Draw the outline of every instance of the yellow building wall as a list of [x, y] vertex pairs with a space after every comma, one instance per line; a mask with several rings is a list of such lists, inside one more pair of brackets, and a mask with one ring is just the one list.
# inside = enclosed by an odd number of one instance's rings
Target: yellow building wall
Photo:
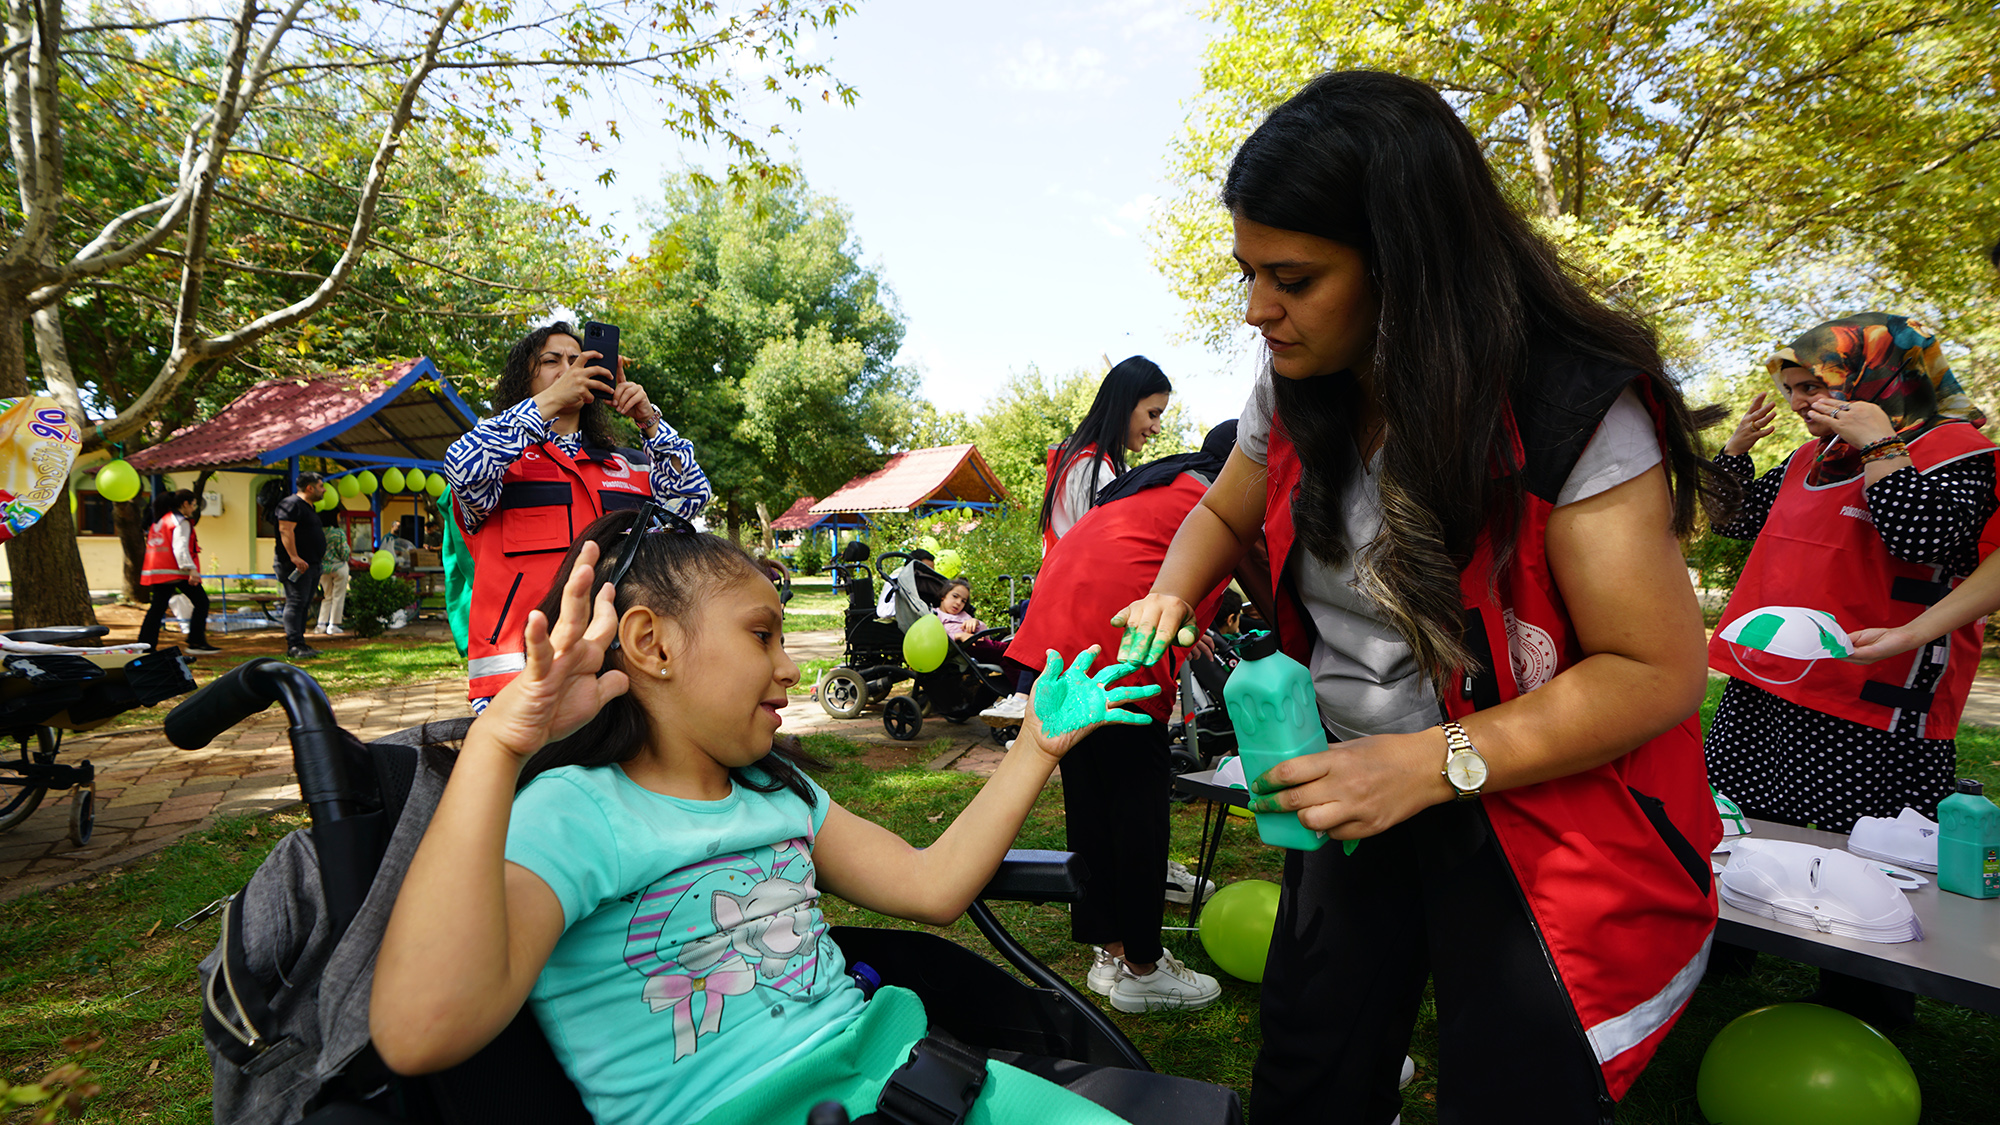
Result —
[[[206, 482], [203, 514], [196, 529], [204, 575], [245, 574], [272, 577], [276, 544], [272, 537], [258, 537], [253, 498], [263, 482], [279, 475], [219, 471]], [[123, 555], [116, 535], [78, 534], [78, 544], [90, 590], [121, 590], [123, 586]], [[414, 497], [405, 494], [383, 498], [382, 528], [393, 531], [397, 519], [417, 511]], [[193, 488], [198, 472], [164, 474], [168, 489]], [[98, 463], [74, 471], [70, 484], [91, 486]], [[344, 499], [343, 506], [351, 511], [366, 513], [371, 508], [367, 496]], [[0, 581], [11, 580], [4, 552], [0, 551]], [[212, 509], [218, 499], [221, 510], [219, 514]]]

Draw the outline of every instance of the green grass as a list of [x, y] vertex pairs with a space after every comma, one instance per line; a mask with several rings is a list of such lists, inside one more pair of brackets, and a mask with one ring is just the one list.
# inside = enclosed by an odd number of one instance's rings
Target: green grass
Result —
[[[172, 924], [241, 885], [279, 835], [302, 824], [301, 816], [281, 814], [273, 818], [233, 821], [179, 843], [151, 859], [84, 884], [0, 905], [0, 1078], [33, 1081], [60, 1057], [63, 1037], [85, 1032], [103, 1033], [108, 1043], [91, 1061], [107, 1091], [91, 1109], [91, 1120], [204, 1123], [209, 1120], [208, 1071], [200, 1040], [194, 966], [217, 939], [214, 919], [181, 934]], [[1657, 1058], [1620, 1108], [1622, 1125], [1689, 1125], [1702, 1121], [1694, 1099], [1695, 1076], [1706, 1044], [1725, 1023], [1751, 1008], [1802, 996], [1815, 986], [1814, 970], [1763, 956], [1749, 975], [1704, 982]], [[933, 841], [978, 789], [977, 777], [922, 770], [932, 747], [883, 750], [816, 734], [806, 747], [831, 765], [822, 782], [842, 804], [921, 845]], [[1969, 1125], [2000, 1120], [2000, 1098], [1989, 1078], [2000, 1061], [2000, 1019], [1921, 999], [1919, 1024], [1890, 1034], [1918, 1072], [1928, 1125]], [[1161, 1070], [1247, 1089], [1258, 1041], [1257, 988], [1225, 976], [1223, 1000], [1198, 1014], [1133, 1016], [1107, 1011]], [[1082, 981], [1089, 949], [1068, 940], [1068, 915], [1059, 907], [1002, 904], [996, 910], [1022, 942], [1071, 980]], [[1259, 845], [1249, 821], [1231, 820], [1218, 863], [1219, 881], [1278, 877], [1279, 852]], [[1411, 1048], [1420, 1070], [1406, 1097], [1405, 1123], [1435, 1123], [1436, 1023], [1427, 1000]], [[1065, 843], [1059, 788], [1053, 786], [1034, 807], [1017, 846], [1059, 848]], [[1960, 742], [1968, 773], [2000, 770], [2000, 730], [1966, 728]], [[1190, 804], [1172, 810], [1172, 855], [1192, 863], [1200, 835], [1201, 807]], [[835, 923], [919, 928], [826, 899], [826, 915]], [[1168, 931], [1165, 943], [1197, 970], [1217, 972], [1193, 935]], [[970, 923], [960, 921], [941, 932], [993, 957]], [[1167, 925], [1181, 924], [1185, 908], [1168, 907]]]
[[797, 612], [792, 606], [788, 606], [784, 616], [784, 627], [787, 633], [830, 630], [841, 630], [844, 626], [844, 612], [813, 613], [809, 612]]

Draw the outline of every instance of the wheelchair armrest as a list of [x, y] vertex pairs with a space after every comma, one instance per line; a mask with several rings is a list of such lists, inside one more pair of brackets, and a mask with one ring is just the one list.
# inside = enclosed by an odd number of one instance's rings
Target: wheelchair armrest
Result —
[[993, 878], [979, 894], [980, 899], [1037, 903], [1056, 902], [1075, 903], [1082, 899], [1086, 869], [1083, 862], [1075, 853], [1043, 850], [1013, 849], [1006, 854]]

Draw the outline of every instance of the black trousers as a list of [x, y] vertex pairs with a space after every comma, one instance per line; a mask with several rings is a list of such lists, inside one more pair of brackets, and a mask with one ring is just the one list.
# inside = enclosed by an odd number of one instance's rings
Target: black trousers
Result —
[[1609, 1121], [1616, 1106], [1603, 1092], [1601, 1073], [1567, 997], [1549, 965], [1513, 877], [1476, 806], [1437, 806], [1361, 844], [1351, 857], [1333, 842], [1314, 852], [1287, 851], [1279, 912], [1261, 992], [1262, 1047], [1254, 1068], [1249, 1120], [1255, 1125], [1299, 1122], [1386, 1125], [1400, 1112], [1399, 1070], [1408, 1049], [1427, 976], [1434, 984], [1439, 1045], [1437, 1111], [1443, 1125], [1532, 1121], [1549, 1125], [1596, 1125]]
[[1169, 848], [1169, 796], [1171, 780], [1165, 727], [1158, 722], [1146, 725], [1110, 724], [1087, 736], [1061, 760], [1068, 848], [1082, 857], [1088, 870], [1084, 900], [1072, 906], [1072, 938], [1097, 945], [1122, 941], [1127, 961], [1140, 965], [1155, 962], [1161, 957], [1160, 930], [1164, 913], [1164, 871]]
[[283, 612], [283, 622], [287, 639], [288, 650], [306, 647], [306, 631], [311, 602], [318, 589], [319, 568], [315, 566], [303, 571], [285, 571], [277, 574], [286, 595]]
[[188, 622], [187, 643], [190, 647], [208, 648], [205, 630], [210, 598], [199, 584], [183, 580], [145, 587], [150, 593], [149, 605], [138, 636], [139, 642], [157, 647], [168, 609], [168, 601], [177, 593], [186, 595], [191, 601], [193, 609]]

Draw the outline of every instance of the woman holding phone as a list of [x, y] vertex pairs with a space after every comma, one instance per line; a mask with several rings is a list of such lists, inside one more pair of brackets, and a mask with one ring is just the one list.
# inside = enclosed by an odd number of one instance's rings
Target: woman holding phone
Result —
[[[690, 443], [665, 422], [642, 386], [624, 377], [629, 360], [620, 356], [616, 373], [598, 363], [601, 353], [584, 348], [582, 335], [561, 321], [533, 330], [512, 347], [491, 401], [496, 412], [448, 448], [445, 472], [451, 491], [451, 517], [457, 521], [475, 565], [468, 634], [469, 697], [476, 712], [524, 667], [522, 639], [527, 614], [546, 591], [556, 567], [582, 528], [604, 513], [657, 499], [678, 515], [691, 519], [707, 504], [712, 491]], [[631, 420], [642, 433], [644, 450], [618, 448], [609, 423], [613, 412]]]

